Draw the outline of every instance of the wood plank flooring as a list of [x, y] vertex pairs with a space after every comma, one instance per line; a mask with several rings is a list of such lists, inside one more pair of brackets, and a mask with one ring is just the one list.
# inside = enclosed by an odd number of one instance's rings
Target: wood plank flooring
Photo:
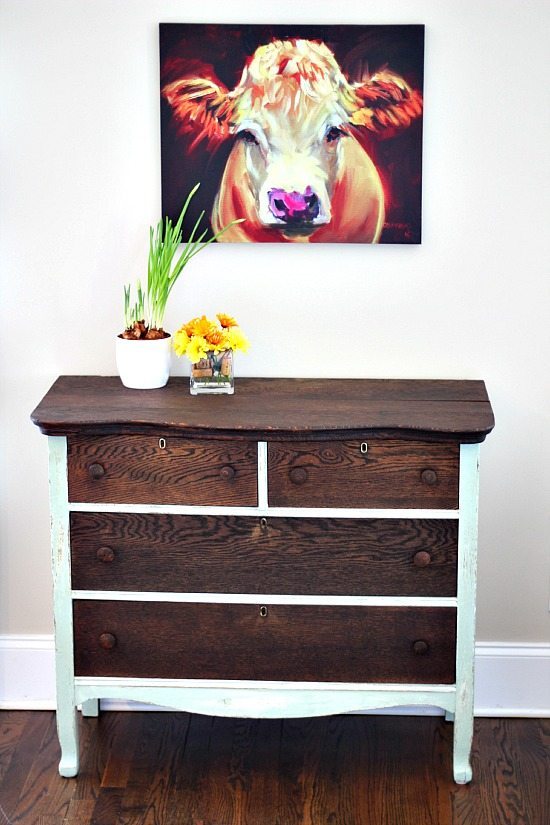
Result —
[[300, 720], [243, 720], [164, 712], [101, 713], [99, 718], [81, 719], [81, 770], [77, 779], [63, 779], [56, 773], [59, 756], [54, 713], [48, 712], [0, 711], [0, 825], [550, 825], [550, 720], [522, 719], [476, 719], [473, 756], [474, 781], [468, 786], [456, 786], [451, 779], [452, 726], [439, 717], [342, 716]]

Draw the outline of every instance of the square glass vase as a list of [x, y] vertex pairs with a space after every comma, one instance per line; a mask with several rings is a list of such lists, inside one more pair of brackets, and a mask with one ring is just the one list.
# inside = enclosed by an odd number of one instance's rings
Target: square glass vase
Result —
[[191, 365], [190, 384], [190, 395], [209, 394], [234, 394], [234, 365], [233, 350], [226, 350], [218, 353], [208, 352], [200, 361]]

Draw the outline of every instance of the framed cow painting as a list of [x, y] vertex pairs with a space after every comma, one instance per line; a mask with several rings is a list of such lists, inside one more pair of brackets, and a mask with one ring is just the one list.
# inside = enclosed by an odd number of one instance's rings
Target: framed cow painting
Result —
[[216, 232], [236, 218], [245, 219], [225, 232], [220, 240], [229, 242], [326, 243], [421, 243], [422, 140], [424, 27], [416, 24], [400, 26], [160, 24], [160, 63], [162, 211], [175, 220], [192, 185], [202, 183], [188, 214], [183, 236], [187, 238], [202, 209]]

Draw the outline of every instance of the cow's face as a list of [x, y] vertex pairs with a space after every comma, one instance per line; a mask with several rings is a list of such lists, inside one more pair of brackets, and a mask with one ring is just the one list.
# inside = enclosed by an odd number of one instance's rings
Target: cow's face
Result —
[[261, 224], [295, 235], [308, 234], [331, 220], [331, 195], [337, 175], [339, 158], [339, 143], [344, 134], [343, 128], [348, 119], [343, 92], [348, 84], [330, 51], [324, 45], [303, 40], [271, 43], [258, 49], [249, 65], [245, 67], [239, 86], [230, 94], [234, 101], [234, 130], [238, 140], [243, 142], [247, 169]]
[[163, 89], [183, 132], [196, 132], [194, 146], [203, 138], [213, 141], [234, 137], [240, 144], [237, 150], [244, 153], [248, 179], [242, 183], [252, 190], [260, 222], [267, 227], [274, 227], [289, 235], [308, 235], [318, 227], [331, 221], [331, 195], [340, 171], [342, 141], [355, 140], [349, 133], [351, 125], [377, 131], [387, 127], [406, 126], [421, 110], [421, 99], [402, 79], [388, 72], [377, 74], [364, 83], [349, 84], [331, 51], [322, 43], [300, 39], [274, 42], [259, 48], [244, 69], [239, 84], [230, 92], [212, 79], [188, 77], [170, 84]]
[[243, 118], [236, 130], [237, 140], [241, 142], [251, 186], [254, 194], [261, 223], [294, 234], [307, 234], [331, 220], [331, 196], [338, 172], [341, 140], [350, 139], [344, 133], [345, 113], [336, 111], [322, 103], [303, 105], [301, 110], [287, 113], [278, 109], [267, 109], [255, 116]]

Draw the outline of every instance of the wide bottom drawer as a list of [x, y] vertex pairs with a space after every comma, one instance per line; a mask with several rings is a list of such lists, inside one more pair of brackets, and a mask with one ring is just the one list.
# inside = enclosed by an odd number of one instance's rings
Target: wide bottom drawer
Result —
[[352, 682], [433, 683], [452, 684], [455, 680], [455, 642], [456, 612], [454, 608], [364, 607], [313, 605], [290, 605], [175, 603], [78, 600], [74, 602], [75, 670], [76, 676], [106, 676], [161, 678]]

